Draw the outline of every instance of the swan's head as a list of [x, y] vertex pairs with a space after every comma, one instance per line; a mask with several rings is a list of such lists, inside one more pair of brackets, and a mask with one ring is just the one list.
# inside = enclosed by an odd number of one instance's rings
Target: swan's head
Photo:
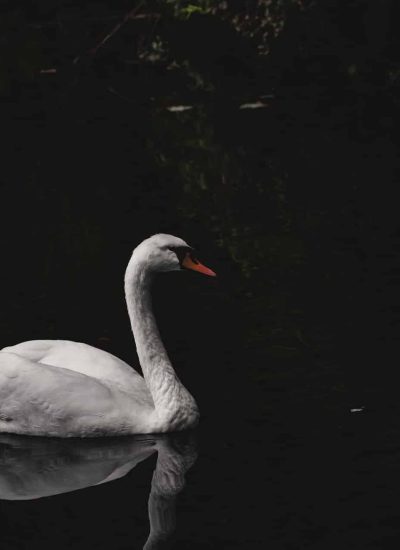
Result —
[[164, 272], [168, 271], [193, 270], [211, 276], [217, 275], [213, 271], [199, 262], [195, 255], [193, 248], [188, 245], [184, 240], [169, 234], [157, 234], [152, 236], [140, 243], [133, 253], [133, 257], [138, 261], [143, 262], [150, 271], [157, 271]]

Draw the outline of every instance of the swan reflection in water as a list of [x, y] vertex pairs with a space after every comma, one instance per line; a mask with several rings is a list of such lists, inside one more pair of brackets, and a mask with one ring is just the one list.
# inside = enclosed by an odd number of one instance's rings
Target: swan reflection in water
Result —
[[88, 439], [58, 439], [31, 437], [7, 434], [0, 434], [0, 498], [8, 500], [30, 500], [75, 491], [119, 479], [127, 474], [138, 464], [157, 451], [157, 461], [153, 474], [148, 504], [150, 531], [144, 550], [161, 548], [175, 530], [175, 499], [185, 485], [185, 474], [197, 458], [196, 443], [193, 432], [158, 436], [141, 436], [118, 438]]

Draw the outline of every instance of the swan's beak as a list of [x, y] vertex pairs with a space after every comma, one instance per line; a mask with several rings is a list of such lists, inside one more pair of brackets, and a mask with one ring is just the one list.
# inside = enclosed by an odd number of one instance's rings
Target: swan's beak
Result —
[[216, 273], [207, 267], [202, 264], [197, 260], [194, 258], [192, 258], [190, 254], [187, 254], [183, 260], [182, 262], [182, 266], [188, 269], [194, 270], [209, 276], [216, 276]]

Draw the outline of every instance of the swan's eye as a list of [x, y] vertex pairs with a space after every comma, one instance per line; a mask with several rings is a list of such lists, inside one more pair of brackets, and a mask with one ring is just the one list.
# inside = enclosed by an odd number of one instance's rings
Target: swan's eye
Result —
[[194, 262], [198, 262], [192, 257], [193, 248], [187, 247], [181, 246], [183, 247], [168, 247], [171, 251], [175, 253], [177, 257], [180, 264], [182, 265], [182, 263], [188, 253], [189, 253]]
[[197, 259], [192, 252], [189, 252], [189, 256], [192, 261], [196, 264], [199, 264], [200, 263]]
[[189, 247], [170, 247], [170, 250], [175, 253], [179, 261], [180, 267], [183, 269], [187, 269], [195, 271], [211, 276], [215, 277], [217, 275], [213, 271], [199, 262], [195, 256], [194, 250]]

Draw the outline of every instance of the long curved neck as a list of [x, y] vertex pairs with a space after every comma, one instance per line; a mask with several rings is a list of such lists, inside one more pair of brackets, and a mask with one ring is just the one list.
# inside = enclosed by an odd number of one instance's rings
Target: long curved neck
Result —
[[174, 427], [179, 427], [181, 420], [185, 421], [188, 414], [197, 414], [197, 407], [193, 398], [180, 381], [173, 368], [161, 339], [159, 332], [152, 310], [150, 289], [153, 275], [148, 269], [145, 263], [137, 259], [133, 255], [128, 265], [125, 275], [125, 293], [127, 305], [139, 359], [147, 386], [152, 396], [155, 408], [161, 419], [174, 423]]

